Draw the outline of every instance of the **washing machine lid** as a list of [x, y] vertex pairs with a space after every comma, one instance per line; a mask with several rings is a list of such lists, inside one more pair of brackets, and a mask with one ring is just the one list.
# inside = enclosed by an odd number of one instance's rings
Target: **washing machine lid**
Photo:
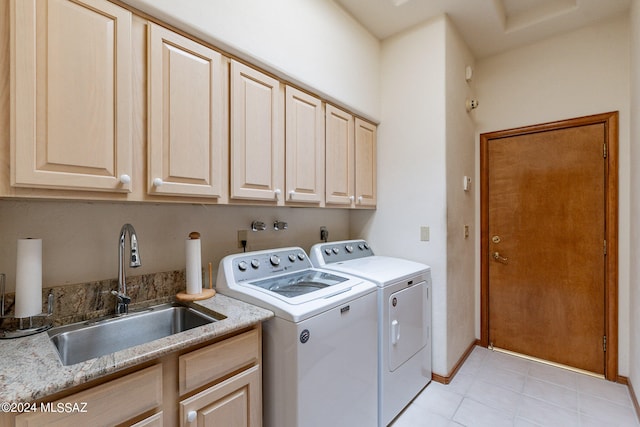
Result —
[[377, 284], [355, 276], [345, 277], [342, 273], [313, 269], [303, 272], [288, 273], [281, 276], [253, 281], [229, 283], [226, 289], [220, 289], [221, 293], [234, 297], [274, 312], [275, 316], [297, 323], [367, 294], [376, 291]]
[[431, 267], [424, 264], [400, 258], [381, 256], [372, 256], [341, 262], [326, 264], [321, 268], [332, 270], [367, 279], [381, 285], [385, 285], [420, 275], [424, 276], [425, 281]]
[[[313, 298], [325, 297], [327, 290], [331, 291], [330, 287], [338, 285], [349, 280], [347, 277], [339, 276], [329, 272], [312, 269], [310, 269], [250, 282], [241, 283], [242, 286], [254, 287], [273, 296], [292, 304], [298, 304]], [[326, 291], [316, 295], [308, 295], [314, 292], [318, 292], [323, 290]]]

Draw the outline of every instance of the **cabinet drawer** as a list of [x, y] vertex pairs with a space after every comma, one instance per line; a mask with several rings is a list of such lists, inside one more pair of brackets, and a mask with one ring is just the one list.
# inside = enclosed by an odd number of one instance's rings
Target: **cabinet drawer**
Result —
[[258, 363], [260, 354], [260, 337], [258, 329], [250, 331], [179, 357], [179, 391], [181, 395], [214, 381], [219, 378], [249, 365]]
[[51, 426], [67, 427], [104, 426], [111, 426], [122, 423], [132, 418], [162, 405], [162, 365], [156, 365], [76, 394], [71, 395], [50, 404], [51, 412], [24, 413], [16, 417], [16, 427]]
[[142, 420], [137, 423], [132, 425], [131, 427], [163, 427], [163, 412], [160, 412]]

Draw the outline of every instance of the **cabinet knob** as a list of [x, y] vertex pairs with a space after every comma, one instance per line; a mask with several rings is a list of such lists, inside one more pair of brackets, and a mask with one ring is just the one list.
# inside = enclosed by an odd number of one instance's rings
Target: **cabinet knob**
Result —
[[189, 411], [187, 415], [187, 421], [190, 422], [190, 423], [195, 421], [197, 417], [197, 412], [193, 410], [191, 411]]
[[155, 178], [152, 183], [154, 187], [159, 187], [163, 185], [163, 180], [160, 178]]
[[293, 190], [289, 191], [289, 199], [293, 200], [294, 196], [295, 196], [295, 192], [296, 191]]
[[349, 197], [349, 201], [352, 202], [354, 201], [354, 196], [352, 195], [350, 196]]
[[278, 200], [281, 193], [282, 193], [281, 188], [280, 190], [279, 188], [274, 190], [274, 194], [275, 200]]
[[360, 204], [363, 202], [363, 197], [361, 196], [359, 196], [357, 200], [359, 205]]
[[131, 178], [130, 176], [126, 174], [122, 174], [119, 178], [120, 183], [127, 185], [126, 184], [131, 184]]

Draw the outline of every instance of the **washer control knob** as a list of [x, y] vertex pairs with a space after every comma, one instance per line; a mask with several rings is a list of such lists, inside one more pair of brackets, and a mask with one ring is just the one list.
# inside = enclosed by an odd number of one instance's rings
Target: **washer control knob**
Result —
[[359, 245], [358, 243], [358, 247], [360, 250], [364, 250], [364, 245], [365, 244], [361, 243]]
[[288, 260], [289, 258], [290, 262], [295, 262], [296, 260], [296, 255], [292, 253], [288, 255]]
[[251, 264], [252, 268], [256, 269], [259, 268], [260, 264], [259, 260], [257, 259], [253, 259], [251, 262]]
[[337, 247], [333, 247], [335, 248], [332, 248], [332, 252], [337, 255], [340, 251], [341, 250]]
[[297, 254], [297, 256], [300, 261], [304, 261], [305, 259], [305, 255], [301, 252]]
[[325, 248], [325, 250], [324, 250], [327, 255], [331, 255], [332, 251], [331, 252], [331, 248]]
[[347, 245], [346, 244], [345, 249], [347, 253], [352, 253], [354, 249], [352, 245]]
[[272, 266], [278, 266], [280, 263], [280, 259], [278, 255], [272, 255], [270, 258], [270, 262]]
[[368, 244], [366, 242], [362, 245], [364, 245], [364, 248], [368, 250], [370, 248]]
[[245, 261], [241, 261], [238, 263], [238, 267], [240, 271], [246, 271], [247, 269], [247, 263]]

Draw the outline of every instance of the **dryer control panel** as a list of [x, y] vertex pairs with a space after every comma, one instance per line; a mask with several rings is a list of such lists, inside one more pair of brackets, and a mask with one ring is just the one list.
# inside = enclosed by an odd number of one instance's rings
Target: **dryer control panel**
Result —
[[365, 240], [350, 240], [346, 241], [329, 242], [321, 245], [314, 245], [311, 256], [313, 261], [322, 260], [322, 265], [347, 261], [355, 259], [362, 258], [374, 255], [373, 251]]

